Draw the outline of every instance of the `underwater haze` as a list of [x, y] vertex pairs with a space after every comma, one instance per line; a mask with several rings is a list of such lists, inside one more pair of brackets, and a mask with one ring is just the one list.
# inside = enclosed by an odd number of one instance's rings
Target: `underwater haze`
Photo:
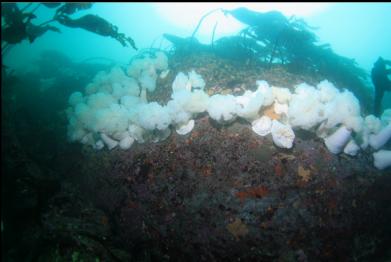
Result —
[[[141, 48], [146, 48], [152, 45], [167, 45], [162, 37], [162, 33], [174, 33], [183, 36], [191, 35], [202, 15], [216, 8], [235, 8], [241, 6], [260, 11], [278, 10], [287, 16], [295, 15], [303, 19], [315, 28], [320, 43], [329, 43], [336, 53], [354, 59], [368, 74], [379, 55], [390, 60], [391, 52], [389, 45], [391, 41], [391, 33], [386, 26], [391, 23], [389, 15], [391, 8], [391, 3], [97, 3], [89, 11], [109, 20], [128, 36], [137, 35], [136, 41]], [[117, 42], [80, 29], [72, 29], [59, 25], [62, 33], [49, 32], [30, 45], [26, 40], [13, 49], [11, 56], [4, 57], [5, 63], [19, 70], [25, 70], [43, 49], [58, 49], [75, 61], [82, 61], [89, 58], [102, 57], [113, 60], [119, 63], [127, 63], [131, 56], [135, 54], [135, 50], [123, 47]], [[207, 17], [200, 28], [197, 35], [200, 42], [210, 43], [214, 23], [218, 23], [216, 30], [216, 38], [231, 34], [237, 34], [245, 25], [231, 17], [216, 13]], [[48, 21], [53, 16], [53, 10], [41, 6], [35, 11], [37, 15], [36, 23]], [[388, 92], [383, 102], [383, 109], [391, 106], [391, 98]], [[74, 16], [80, 16], [88, 11], [82, 11]], [[21, 8], [26, 4], [19, 3]]]
[[386, 261], [391, 260], [391, 193], [391, 29], [391, 3], [173, 3], [10, 2], [2, 4], [2, 143], [1, 224], [3, 261]]

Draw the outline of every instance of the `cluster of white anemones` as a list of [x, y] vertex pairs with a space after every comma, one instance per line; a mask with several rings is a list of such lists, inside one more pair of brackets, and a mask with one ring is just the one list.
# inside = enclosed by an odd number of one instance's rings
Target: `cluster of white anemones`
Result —
[[[391, 138], [391, 110], [386, 110], [380, 119], [370, 115], [362, 118], [358, 100], [349, 90], [340, 91], [325, 79], [315, 87], [305, 83], [295, 86], [293, 93], [287, 88], [270, 86], [266, 81], [257, 81], [257, 89], [253, 91], [248, 90], [241, 96], [215, 94], [210, 96], [204, 92], [205, 81], [194, 70], [186, 74], [180, 72], [173, 81], [171, 100], [165, 105], [147, 101], [146, 90], [152, 92], [155, 88], [158, 75], [163, 79], [168, 73], [168, 60], [163, 52], [156, 52], [154, 56], [149, 56], [133, 60], [126, 72], [120, 67], [113, 68], [109, 73], [99, 72], [91, 84], [86, 87], [85, 94], [78, 92], [71, 94], [69, 101], [68, 116], [69, 120], [68, 133], [70, 141], [79, 141], [100, 150], [105, 146], [112, 149], [118, 146], [123, 149], [129, 149], [135, 141], [142, 143], [146, 141], [156, 142], [169, 137], [172, 126], [180, 136], [191, 132], [194, 126], [194, 116], [206, 111], [213, 120], [222, 123], [229, 123], [240, 117], [250, 122], [254, 132], [261, 136], [271, 135], [276, 147], [291, 148], [295, 138], [294, 129], [302, 129], [314, 132], [323, 139], [330, 152], [337, 154], [342, 152], [353, 156], [369, 145], [377, 151]], [[391, 165], [390, 151], [381, 150], [374, 153], [375, 165], [379, 170]]]

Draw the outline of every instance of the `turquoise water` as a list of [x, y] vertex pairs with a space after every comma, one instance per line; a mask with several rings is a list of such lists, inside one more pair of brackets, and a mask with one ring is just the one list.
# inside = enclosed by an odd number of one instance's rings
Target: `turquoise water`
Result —
[[[391, 10], [391, 3], [322, 3], [295, 5], [283, 4], [252, 3], [247, 5], [250, 9], [262, 11], [281, 10], [286, 16], [295, 15], [304, 19], [309, 25], [319, 28], [315, 31], [321, 43], [329, 43], [336, 53], [356, 60], [359, 66], [369, 73], [375, 61], [380, 55], [386, 59], [391, 59], [391, 30], [387, 29], [391, 21], [389, 14]], [[96, 14], [117, 25], [120, 31], [132, 37], [140, 48], [148, 48], [155, 40], [155, 47], [162, 41], [163, 47], [170, 44], [162, 39], [162, 33], [170, 33], [185, 37], [191, 35], [202, 15], [215, 8], [235, 8], [247, 4], [223, 3], [219, 4], [166, 3], [159, 4], [149, 3], [98, 3], [88, 10], [82, 10], [72, 16], [76, 18], [88, 13]], [[80, 61], [93, 57], [103, 57], [112, 59], [121, 63], [126, 63], [137, 52], [131, 48], [123, 47], [117, 42], [112, 39], [99, 36], [81, 29], [73, 28], [67, 28], [57, 23], [52, 23], [61, 29], [62, 33], [49, 32], [36, 40], [33, 44], [29, 44], [26, 40], [16, 46], [4, 59], [4, 63], [19, 70], [25, 70], [31, 66], [31, 62], [39, 55], [40, 51], [47, 49], [55, 49], [61, 51], [75, 61]], [[245, 26], [233, 18], [222, 15], [221, 12], [216, 12], [206, 18], [197, 35], [198, 39], [205, 44], [210, 42], [213, 26], [217, 22], [215, 39], [222, 36], [235, 34]], [[37, 24], [49, 20], [55, 11], [41, 5], [34, 13], [38, 16], [33, 22]], [[390, 107], [391, 100], [389, 94], [386, 94], [383, 108]], [[20, 8], [26, 5], [19, 3]], [[33, 10], [31, 6], [28, 10]]]
[[[379, 56], [391, 61], [391, 3], [94, 3], [92, 7], [68, 15], [73, 21], [93, 14], [96, 20], [82, 20], [85, 26], [107, 34], [107, 24], [118, 30], [115, 38], [100, 35], [52, 20], [57, 9], [37, 3], [17, 3], [17, 7], [36, 16], [30, 23], [51, 25], [61, 31], [49, 31], [30, 42], [25, 38], [17, 43], [7, 44], [19, 31], [7, 31], [9, 23], [2, 12], [2, 231], [2, 258], [6, 261], [205, 261], [308, 261], [349, 261], [379, 261], [390, 256], [389, 200], [390, 177], [391, 91], [384, 92], [378, 117], [373, 117], [374, 89], [370, 74]], [[268, 26], [263, 28], [258, 19], [255, 26], [249, 26], [253, 18], [248, 13], [240, 18], [240, 6], [257, 12], [275, 15], [277, 21], [263, 20]]]

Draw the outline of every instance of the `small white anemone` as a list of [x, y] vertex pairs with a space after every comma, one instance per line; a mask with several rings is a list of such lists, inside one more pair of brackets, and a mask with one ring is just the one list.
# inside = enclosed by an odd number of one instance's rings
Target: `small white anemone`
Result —
[[355, 139], [350, 139], [350, 140], [347, 144], [344, 149], [344, 153], [349, 155], [352, 156], [356, 156], [358, 152], [360, 149], [360, 148], [356, 143], [354, 140]]
[[132, 137], [139, 143], [144, 143], [144, 139], [143, 137], [145, 130], [139, 126], [134, 124], [130, 124], [128, 128], [128, 131], [131, 137]]
[[276, 120], [273, 120], [271, 130], [273, 141], [278, 147], [285, 148], [290, 148], [293, 146], [293, 142], [295, 137], [295, 135], [292, 129], [289, 125], [285, 125]]
[[380, 130], [381, 130], [382, 126], [381, 120], [373, 115], [369, 115], [365, 117], [364, 120], [365, 127], [368, 129], [369, 133], [377, 134]]
[[103, 149], [104, 145], [103, 141], [102, 140], [98, 140], [94, 145], [93, 147], [95, 150], [99, 150]]
[[337, 154], [341, 152], [349, 141], [350, 140], [352, 131], [344, 126], [341, 126], [338, 130], [331, 135], [325, 138], [324, 140], [328, 150], [334, 154]]
[[191, 91], [191, 84], [187, 75], [186, 76], [183, 72], [179, 72], [176, 76], [172, 84], [172, 91], [175, 92], [181, 90], [186, 90]]
[[279, 114], [283, 114], [288, 115], [288, 105], [286, 104], [279, 103], [277, 100], [274, 103], [274, 111], [275, 113], [281, 115]]
[[262, 116], [262, 117], [252, 122], [252, 130], [257, 134], [261, 136], [265, 136], [271, 132], [272, 122], [272, 120], [267, 116]]
[[128, 135], [126, 136], [120, 140], [119, 145], [120, 148], [124, 150], [126, 150], [130, 148], [131, 147], [135, 140], [134, 138]]
[[374, 165], [376, 168], [381, 170], [391, 166], [391, 150], [381, 150], [374, 153], [373, 152], [374, 161]]
[[278, 101], [280, 103], [288, 103], [291, 99], [292, 95], [289, 89], [287, 88], [278, 87], [272, 86], [271, 88], [273, 95], [274, 99]]
[[188, 78], [191, 84], [191, 87], [194, 88], [198, 88], [202, 90], [203, 90], [205, 86], [205, 82], [201, 75], [196, 73], [193, 69], [192, 71], [188, 73]]
[[234, 96], [232, 95], [225, 95], [217, 94], [212, 96], [211, 96], [208, 101], [207, 111], [208, 111], [210, 117], [215, 120], [221, 122], [227, 122], [232, 121], [236, 118], [236, 114], [238, 106], [238, 105]]
[[195, 121], [192, 119], [190, 120], [185, 124], [179, 126], [176, 130], [177, 133], [181, 135], [183, 135], [187, 134], [192, 131], [192, 130], [194, 127]]
[[376, 150], [380, 148], [388, 142], [388, 141], [391, 137], [391, 124], [387, 124], [389, 125], [387, 126], [380, 131], [377, 135], [370, 135], [369, 139], [369, 143], [373, 149], [374, 148]]
[[274, 102], [274, 98], [272, 90], [268, 83], [264, 80], [258, 80], [257, 82], [256, 80], [257, 87], [258, 87], [256, 92], [257, 92], [261, 93], [264, 98], [263, 105], [264, 106], [269, 106]]
[[117, 146], [118, 144], [118, 142], [114, 140], [105, 134], [103, 133], [101, 133], [100, 136], [104, 143], [105, 143], [109, 150], [111, 150]]
[[258, 116], [258, 112], [259, 110], [262, 106], [264, 98], [262, 94], [259, 92], [253, 92], [249, 90], [248, 90], [241, 96], [237, 96], [235, 97], [237, 105], [237, 114], [238, 116], [250, 121], [256, 119]]

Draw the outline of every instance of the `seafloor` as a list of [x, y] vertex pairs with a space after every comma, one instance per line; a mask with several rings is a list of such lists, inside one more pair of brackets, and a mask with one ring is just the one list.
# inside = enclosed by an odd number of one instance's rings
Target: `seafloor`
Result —
[[[19, 87], [17, 95], [11, 96], [7, 93], [3, 109], [2, 142], [2, 256], [5, 261], [386, 261], [391, 258], [390, 242], [391, 230], [391, 183], [390, 168], [380, 172], [374, 168], [370, 149], [361, 152], [355, 157], [331, 154], [320, 139], [310, 132], [297, 131], [293, 149], [282, 149], [274, 146], [269, 136], [261, 137], [255, 134], [248, 123], [238, 120], [232, 124], [223, 126], [213, 122], [205, 113], [196, 118], [195, 127], [189, 135], [181, 136], [172, 131], [170, 138], [158, 143], [134, 144], [128, 152], [119, 149], [96, 151], [84, 145], [66, 143], [66, 118], [62, 111], [33, 116], [22, 102], [33, 98], [40, 99], [36, 104], [45, 104], [49, 98], [43, 94], [32, 96], [36, 91]], [[172, 57], [170, 61], [170, 73], [166, 79], [159, 81], [157, 91], [148, 97], [164, 103], [169, 99], [171, 83], [178, 72], [194, 69], [204, 77], [208, 93], [227, 93], [240, 94], [246, 89], [255, 89], [255, 80], [267, 80], [270, 84], [291, 87], [304, 81], [312, 85], [322, 80], [322, 76], [293, 75], [280, 67], [267, 69], [248, 64], [244, 66], [208, 55]], [[67, 100], [70, 93], [57, 99]]]

